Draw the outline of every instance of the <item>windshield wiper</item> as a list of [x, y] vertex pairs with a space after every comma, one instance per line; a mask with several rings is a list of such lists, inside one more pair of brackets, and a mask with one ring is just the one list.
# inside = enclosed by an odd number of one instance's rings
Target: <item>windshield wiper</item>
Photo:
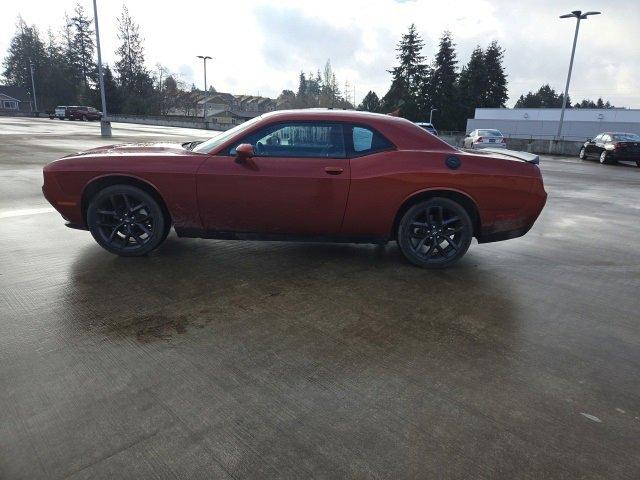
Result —
[[198, 145], [204, 142], [202, 141], [189, 141], [181, 144], [185, 149], [190, 151]]

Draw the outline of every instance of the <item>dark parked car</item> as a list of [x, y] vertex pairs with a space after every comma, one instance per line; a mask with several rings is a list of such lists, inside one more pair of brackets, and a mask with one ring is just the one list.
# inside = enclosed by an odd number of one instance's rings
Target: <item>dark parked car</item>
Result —
[[591, 157], [599, 158], [600, 163], [605, 164], [610, 164], [615, 163], [619, 160], [624, 160], [635, 161], [637, 166], [640, 167], [640, 136], [634, 133], [612, 132], [606, 132], [598, 135], [584, 143], [580, 150], [579, 156], [582, 160]]
[[61, 120], [67, 119], [72, 120], [81, 120], [85, 121], [100, 120], [102, 115], [102, 113], [93, 107], [85, 106], [56, 106], [53, 112], [49, 112], [49, 118], [52, 119], [57, 118]]
[[437, 130], [432, 123], [426, 122], [416, 122], [417, 125], [426, 130], [430, 133], [434, 135], [438, 136], [438, 132]]

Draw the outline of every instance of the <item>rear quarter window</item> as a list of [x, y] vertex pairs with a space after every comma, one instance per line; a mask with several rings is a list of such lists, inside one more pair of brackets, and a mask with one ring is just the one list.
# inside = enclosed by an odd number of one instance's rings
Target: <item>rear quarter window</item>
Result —
[[389, 149], [395, 147], [392, 143], [379, 133], [373, 129], [363, 126], [351, 126], [351, 133], [352, 147], [354, 155], [363, 155]]

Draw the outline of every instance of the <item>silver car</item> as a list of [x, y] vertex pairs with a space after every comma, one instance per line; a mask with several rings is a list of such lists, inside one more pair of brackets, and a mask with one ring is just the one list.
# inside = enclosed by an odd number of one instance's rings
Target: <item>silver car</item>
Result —
[[500, 131], [495, 129], [477, 129], [468, 134], [468, 135], [463, 142], [463, 148], [476, 149], [491, 147], [489, 148], [506, 148], [506, 142], [504, 137]]

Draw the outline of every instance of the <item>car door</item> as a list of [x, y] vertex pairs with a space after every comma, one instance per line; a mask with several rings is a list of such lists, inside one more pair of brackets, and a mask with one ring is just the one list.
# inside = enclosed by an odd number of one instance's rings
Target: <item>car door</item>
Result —
[[[350, 170], [346, 152], [342, 125], [330, 122], [315, 121], [311, 122], [283, 122], [271, 124], [249, 135], [221, 154], [210, 157], [204, 162], [197, 175], [197, 184], [200, 216], [205, 229], [213, 231], [246, 232], [297, 235], [334, 235], [339, 233], [346, 205], [350, 179]], [[242, 160], [235, 155], [235, 148], [241, 143], [250, 143], [254, 149], [254, 156]]]
[[600, 134], [594, 137], [595, 138], [590, 139], [585, 148], [585, 154], [588, 156], [594, 156], [599, 155], [599, 152], [597, 153], [596, 143], [600, 141], [603, 135], [604, 134]]
[[605, 134], [601, 134], [595, 139], [594, 146], [594, 150], [593, 152], [594, 156], [598, 157], [605, 149], [605, 143], [608, 136]]
[[612, 139], [611, 135], [607, 134], [603, 134], [602, 140], [600, 144], [597, 144], [598, 148], [598, 155], [600, 155], [604, 150], [605, 152], [606, 148], [607, 144], [611, 143]]

